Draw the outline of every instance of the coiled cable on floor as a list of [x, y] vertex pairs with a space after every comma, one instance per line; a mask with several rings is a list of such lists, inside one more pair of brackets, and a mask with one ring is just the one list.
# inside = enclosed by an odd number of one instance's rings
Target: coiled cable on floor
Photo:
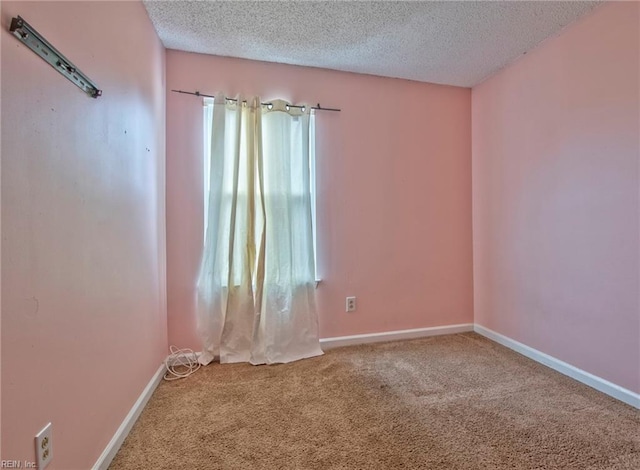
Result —
[[165, 369], [164, 380], [170, 381], [185, 378], [197, 371], [200, 367], [196, 353], [192, 350], [187, 348], [183, 349], [180, 349], [172, 345], [170, 347], [170, 352], [165, 361]]

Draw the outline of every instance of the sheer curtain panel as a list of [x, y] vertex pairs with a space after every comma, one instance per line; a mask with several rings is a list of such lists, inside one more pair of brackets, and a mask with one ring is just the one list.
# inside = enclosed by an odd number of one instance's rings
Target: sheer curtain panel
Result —
[[218, 354], [221, 362], [249, 362], [253, 364], [283, 363], [322, 354], [319, 344], [315, 294], [314, 228], [312, 222], [312, 193], [310, 143], [310, 110], [290, 107], [283, 101], [273, 101], [270, 107], [261, 105], [259, 98], [231, 101], [218, 94], [204, 114], [211, 117], [210, 137], [205, 135], [205, 142], [210, 144], [210, 156], [205, 165], [206, 225], [201, 267], [197, 287], [198, 330], [203, 342], [202, 363], [210, 363]]

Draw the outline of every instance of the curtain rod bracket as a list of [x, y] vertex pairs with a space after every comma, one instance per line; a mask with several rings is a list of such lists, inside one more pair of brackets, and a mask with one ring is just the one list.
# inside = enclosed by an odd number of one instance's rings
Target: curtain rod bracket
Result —
[[99, 90], [96, 85], [71, 62], [43, 37], [21, 17], [17, 16], [12, 18], [9, 30], [19, 40], [60, 73], [81, 89], [92, 98], [96, 98], [102, 95], [102, 90]]

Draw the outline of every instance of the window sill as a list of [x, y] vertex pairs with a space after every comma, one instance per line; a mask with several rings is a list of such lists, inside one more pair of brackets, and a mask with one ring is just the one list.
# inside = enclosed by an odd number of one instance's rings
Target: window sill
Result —
[[[322, 281], [322, 279], [315, 279], [315, 288], [317, 289]], [[227, 285], [223, 285], [222, 288], [227, 289], [228, 287]], [[238, 285], [233, 286], [235, 287], [240, 287], [239, 283]]]

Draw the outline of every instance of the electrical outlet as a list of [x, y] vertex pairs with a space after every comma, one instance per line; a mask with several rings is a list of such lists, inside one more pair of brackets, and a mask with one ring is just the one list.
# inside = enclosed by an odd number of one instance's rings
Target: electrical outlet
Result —
[[53, 457], [52, 436], [52, 423], [48, 423], [35, 437], [36, 464], [38, 469], [41, 470], [45, 468], [51, 461]]
[[349, 296], [351, 297], [346, 297], [346, 312], [352, 312], [356, 310], [356, 297], [354, 296]]

